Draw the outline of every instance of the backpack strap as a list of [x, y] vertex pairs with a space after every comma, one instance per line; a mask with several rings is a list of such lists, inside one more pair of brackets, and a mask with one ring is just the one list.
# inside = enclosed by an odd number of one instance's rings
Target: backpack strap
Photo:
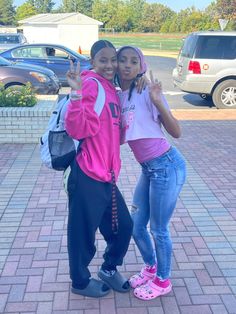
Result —
[[101, 113], [105, 104], [105, 91], [101, 83], [96, 78], [92, 77], [87, 79], [87, 80], [91, 80], [91, 79], [97, 82], [98, 88], [98, 93], [96, 101], [94, 107], [95, 112], [100, 116]]
[[[63, 122], [67, 108], [67, 106], [70, 101], [69, 94], [68, 94], [63, 98], [61, 99], [58, 105], [58, 109], [56, 110], [58, 110], [57, 125], [59, 125], [61, 121], [61, 118]], [[66, 102], [66, 106], [65, 104]]]
[[[105, 103], [105, 91], [101, 83], [96, 78], [92, 77], [90, 78], [86, 79], [88, 80], [92, 80], [91, 79], [97, 82], [98, 88], [98, 93], [96, 101], [94, 107], [94, 109], [99, 117], [104, 107]], [[82, 139], [78, 142], [77, 140], [77, 153], [79, 152], [80, 146], [84, 140], [85, 139]]]

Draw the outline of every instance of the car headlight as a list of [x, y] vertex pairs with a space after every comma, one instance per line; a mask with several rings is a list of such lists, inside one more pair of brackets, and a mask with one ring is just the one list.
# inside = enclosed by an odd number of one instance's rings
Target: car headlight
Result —
[[32, 70], [29, 74], [35, 78], [40, 82], [43, 83], [51, 81], [49, 80], [51, 79], [47, 76], [41, 73], [37, 72], [32, 72]]

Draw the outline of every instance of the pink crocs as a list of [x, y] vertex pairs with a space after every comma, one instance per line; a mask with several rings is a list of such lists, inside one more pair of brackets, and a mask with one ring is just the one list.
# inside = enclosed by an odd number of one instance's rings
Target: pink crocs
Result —
[[157, 268], [156, 265], [152, 266], [147, 265], [143, 267], [139, 273], [132, 276], [129, 280], [130, 286], [135, 289], [135, 288], [140, 286], [146, 283], [150, 280], [154, 278], [155, 277]]
[[135, 296], [140, 299], [145, 300], [151, 300], [160, 296], [168, 293], [172, 290], [172, 286], [170, 281], [168, 279], [168, 285], [167, 283], [166, 287], [162, 287], [156, 284], [151, 280], [147, 282], [148, 283], [139, 287], [135, 288], [134, 293]]

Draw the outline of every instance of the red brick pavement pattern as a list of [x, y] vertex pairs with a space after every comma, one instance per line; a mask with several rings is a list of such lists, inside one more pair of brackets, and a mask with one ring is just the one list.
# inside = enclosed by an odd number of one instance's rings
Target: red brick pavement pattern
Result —
[[[236, 313], [236, 223], [236, 165], [235, 161], [236, 151], [235, 143], [236, 122], [232, 120], [226, 121], [190, 121], [182, 121], [183, 137], [172, 142], [183, 152], [188, 164], [188, 180], [183, 190], [171, 223], [171, 230], [174, 248], [172, 277], [173, 290], [169, 295], [147, 302], [136, 299], [131, 292], [127, 294], [111, 293], [103, 299], [93, 299], [71, 294], [68, 267], [66, 240], [66, 227], [67, 215], [66, 196], [63, 190], [61, 173], [48, 170], [41, 165], [38, 154], [38, 147], [33, 145], [1, 145], [0, 150], [0, 249], [0, 313], [30, 313], [45, 314], [49, 313], [104, 314], [185, 314]], [[119, 182], [119, 186], [129, 206], [131, 205], [133, 190], [140, 170], [128, 147], [122, 147], [122, 155], [123, 165]], [[142, 267], [142, 258], [132, 240], [121, 271], [128, 277]], [[99, 232], [96, 239], [97, 252], [90, 266], [91, 273], [95, 276], [101, 262], [105, 244]]]

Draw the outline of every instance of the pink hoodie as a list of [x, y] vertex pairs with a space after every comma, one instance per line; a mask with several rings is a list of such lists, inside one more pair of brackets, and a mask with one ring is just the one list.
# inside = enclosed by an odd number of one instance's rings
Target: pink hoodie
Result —
[[[65, 127], [68, 134], [75, 139], [85, 139], [81, 146], [81, 151], [76, 158], [80, 167], [86, 175], [96, 180], [104, 182], [111, 182], [111, 171], [114, 171], [116, 180], [118, 177], [121, 165], [120, 156], [120, 103], [115, 88], [112, 83], [93, 71], [83, 71], [81, 75], [82, 81], [82, 93], [83, 97], [82, 100], [71, 100], [68, 109], [65, 120]], [[100, 81], [105, 91], [106, 99], [103, 111], [99, 117], [94, 110], [94, 104], [95, 104], [98, 92], [98, 87], [96, 81], [92, 80], [85, 80], [90, 77], [94, 77]]]

